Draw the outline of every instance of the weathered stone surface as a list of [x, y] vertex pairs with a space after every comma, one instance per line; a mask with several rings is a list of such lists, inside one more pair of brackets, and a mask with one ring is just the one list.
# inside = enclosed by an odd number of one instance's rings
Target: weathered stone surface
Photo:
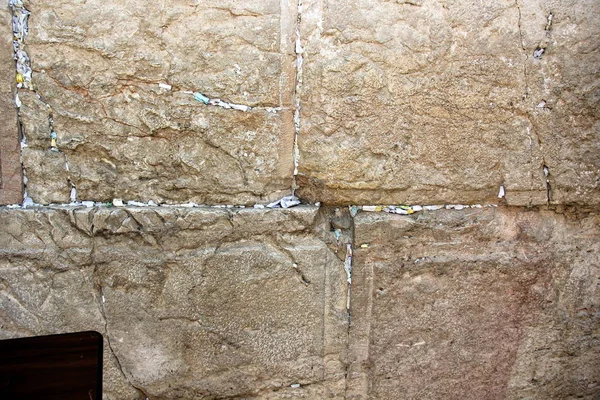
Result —
[[15, 74], [12, 45], [11, 14], [6, 8], [0, 8], [0, 113], [2, 117], [2, 123], [0, 127], [0, 205], [20, 203], [23, 199], [22, 188], [22, 172], [20, 160], [20, 149], [16, 107], [13, 101], [14, 95], [13, 90]]
[[[520, 205], [545, 204], [547, 199], [544, 163], [550, 168], [554, 202], [598, 204], [598, 98], [598, 2], [590, 1], [553, 2], [539, 1], [518, 2], [424, 1], [364, 1], [306, 0], [302, 16], [302, 37], [304, 48], [301, 133], [299, 137], [301, 194], [307, 198], [336, 204], [413, 203], [478, 203], [497, 200], [498, 187], [506, 186], [508, 204]], [[553, 41], [560, 55], [547, 62], [548, 90], [556, 93], [544, 97], [550, 104], [559, 101], [561, 111], [552, 111], [538, 118], [539, 90], [542, 86], [539, 63], [533, 56], [549, 9], [555, 10]]]
[[310, 235], [317, 208], [300, 207], [289, 210], [259, 210], [191, 209], [158, 207], [153, 209], [120, 208], [80, 209], [66, 208], [18, 211], [0, 210], [0, 221], [5, 228], [0, 233], [0, 337], [5, 338], [26, 335], [93, 329], [103, 333], [107, 341], [105, 390], [109, 399], [142, 398], [163, 399], [266, 398], [342, 398], [344, 389], [344, 359], [346, 331], [346, 285], [343, 265], [324, 243]]
[[[460, 0], [292, 0], [187, 2], [29, 0], [30, 32], [24, 43], [32, 60], [34, 91], [20, 90], [20, 122], [28, 145], [20, 153], [13, 100], [14, 68], [8, 10], [1, 11], [0, 46], [0, 109], [5, 117], [0, 133], [0, 204], [22, 200], [21, 158], [27, 175], [27, 193], [38, 203], [69, 203], [73, 184], [80, 200], [110, 201], [114, 198], [165, 203], [251, 204], [278, 199], [292, 187], [296, 100], [301, 98], [298, 193], [304, 200], [325, 202], [326, 207], [278, 210], [165, 207], [123, 208], [42, 207], [0, 211], [0, 338], [94, 329], [106, 335], [104, 383], [107, 399], [499, 399], [600, 398], [600, 216], [600, 161], [599, 72], [600, 2], [593, 0], [472, 1]], [[507, 208], [425, 212], [406, 217], [361, 213], [354, 219], [344, 204], [435, 204], [488, 202], [512, 205], [574, 205], [579, 208], [548, 210]], [[348, 289], [344, 264], [348, 244], [355, 244], [350, 316], [346, 310]], [[246, 112], [200, 103], [188, 91], [253, 108]], [[51, 128], [57, 132], [59, 152], [51, 151]], [[507, 190], [504, 200], [497, 197], [500, 184]]]
[[69, 203], [70, 199], [71, 186], [69, 182], [69, 175], [67, 169], [66, 160], [64, 154], [52, 151], [50, 148], [41, 148], [27, 147], [22, 150], [22, 157], [24, 165], [31, 166], [25, 170], [28, 178], [27, 187], [27, 195], [32, 198], [38, 201], [42, 200], [46, 203]]
[[[292, 184], [295, 88], [297, 82], [301, 99], [299, 193], [305, 199], [333, 204], [412, 203], [496, 203], [499, 186], [504, 184], [508, 205], [573, 204], [600, 204], [600, 123], [597, 115], [600, 54], [595, 43], [600, 32], [600, 6], [595, 0], [470, 2], [466, 1], [304, 0], [299, 20], [303, 59], [302, 80], [296, 79], [294, 45], [297, 16], [296, 1], [272, 0], [243, 5], [233, 0], [210, 4], [195, 1], [185, 4], [144, 3], [124, 4], [115, 0], [77, 2], [54, 0], [26, 2], [32, 13], [26, 45], [32, 59], [37, 96], [23, 96], [22, 120], [34, 150], [47, 150], [50, 141], [47, 120], [51, 109], [59, 146], [72, 169], [68, 178], [78, 189], [79, 199], [108, 201], [115, 197], [141, 201], [249, 204], [274, 199], [289, 191]], [[65, 182], [58, 167], [43, 172], [62, 180], [45, 190], [41, 164], [25, 160], [35, 201], [45, 204], [64, 197]], [[200, 104], [188, 91], [199, 91], [210, 97], [254, 107], [249, 113]], [[281, 107], [276, 113], [267, 111], [268, 107]], [[158, 87], [167, 82], [173, 90]], [[541, 58], [533, 53], [544, 48]]]
[[348, 387], [347, 398], [468, 399], [596, 399], [600, 394], [600, 217], [596, 214], [574, 216], [547, 211], [540, 212], [488, 208], [476, 210], [427, 212], [404, 217], [382, 213], [360, 213], [355, 220], [356, 248], [352, 289]]
[[[349, 223], [346, 210], [304, 207], [282, 210], [147, 207], [143, 208], [101, 208], [48, 207], [25, 210], [0, 209], [0, 338], [94, 329], [106, 335], [105, 384], [108, 399], [247, 398], [251, 399], [388, 398], [510, 399], [597, 398], [600, 393], [600, 239], [600, 217], [592, 212], [551, 211], [493, 208], [423, 212], [406, 217], [381, 213], [361, 213]], [[353, 237], [355, 245], [349, 332], [346, 313], [347, 289], [343, 264], [345, 243]], [[343, 231], [338, 240], [332, 229]]]
[[[31, 14], [27, 50], [31, 56], [36, 91], [52, 109], [59, 147], [68, 158], [72, 178], [81, 200], [109, 200], [117, 196], [130, 200], [178, 203], [182, 202], [247, 204], [276, 198], [291, 187], [292, 161], [294, 131], [290, 107], [294, 83], [293, 33], [295, 28], [295, 9], [291, 3], [273, 0], [243, 5], [233, 0], [210, 4], [197, 1], [177, 4], [96, 0], [83, 2], [53, 1], [27, 1]], [[185, 91], [198, 91], [211, 98], [256, 107], [248, 112], [203, 105]], [[47, 114], [30, 106], [33, 99], [25, 99], [23, 118], [47, 118]], [[47, 204], [50, 199], [40, 194], [33, 200]], [[158, 83], [172, 84], [172, 90], [160, 89]], [[268, 112], [266, 107], [283, 107], [280, 112]], [[48, 148], [49, 132], [39, 147]], [[26, 163], [27, 171], [40, 167]]]

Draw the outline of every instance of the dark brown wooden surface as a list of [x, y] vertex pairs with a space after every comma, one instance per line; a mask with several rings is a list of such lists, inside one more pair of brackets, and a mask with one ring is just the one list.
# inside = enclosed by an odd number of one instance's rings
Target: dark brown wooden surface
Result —
[[89, 331], [85, 332], [27, 338], [5, 340], [0, 342], [0, 399], [23, 400], [31, 399], [42, 400], [54, 399], [69, 400], [100, 400], [102, 385], [102, 356], [103, 340], [101, 334]]

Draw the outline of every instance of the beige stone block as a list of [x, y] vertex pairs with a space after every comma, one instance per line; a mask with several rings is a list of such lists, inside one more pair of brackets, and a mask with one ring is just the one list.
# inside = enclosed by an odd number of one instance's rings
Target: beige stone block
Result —
[[347, 399], [387, 399], [391, 398], [424, 399], [504, 399], [597, 398], [600, 366], [597, 334], [600, 329], [598, 314], [600, 266], [598, 256], [598, 215], [579, 215], [486, 208], [476, 210], [423, 212], [412, 216], [401, 216], [382, 213], [361, 213], [357, 216], [351, 303], [351, 319]]
[[[30, 10], [30, 33], [26, 40], [34, 71], [33, 81], [38, 95], [52, 108], [59, 149], [64, 152], [71, 168], [71, 177], [81, 200], [109, 200], [115, 197], [138, 201], [252, 204], [274, 199], [288, 193], [291, 186], [293, 142], [294, 136], [290, 107], [294, 81], [293, 33], [295, 29], [295, 8], [286, 2], [268, 1], [253, 5], [230, 1], [208, 4], [201, 2], [180, 3], [100, 1], [72, 2], [54, 0], [27, 2]], [[199, 92], [210, 98], [253, 108], [247, 112], [202, 104], [185, 91]], [[47, 118], [47, 112], [26, 108], [23, 116], [32, 120]], [[29, 163], [26, 168], [33, 171], [37, 166]], [[45, 198], [33, 198], [43, 204]]]
[[[404, 1], [368, 1], [309, 0], [304, 2], [301, 33], [304, 46], [301, 131], [299, 137], [301, 195], [309, 199], [336, 204], [412, 203], [467, 203], [500, 202], [496, 197], [501, 184], [506, 188], [506, 203], [513, 205], [546, 204], [548, 200], [544, 164], [550, 164], [553, 202], [598, 204], [597, 96], [593, 97], [598, 74], [594, 67], [598, 55], [592, 44], [598, 33], [596, 3], [590, 1], [567, 3], [534, 1], [530, 2]], [[539, 9], [555, 9], [556, 29], [562, 29], [559, 55], [551, 61], [559, 83], [550, 90], [561, 91], [564, 113], [553, 111], [550, 118], [555, 129], [541, 129], [536, 107], [543, 97], [533, 93], [542, 84], [541, 77], [534, 76], [536, 66], [528, 33], [543, 32], [546, 15]]]
[[313, 207], [298, 207], [291, 210], [151, 208], [87, 208], [60, 207], [31, 210], [0, 210], [0, 220], [5, 228], [0, 233], [0, 338], [95, 329], [105, 336], [105, 391], [109, 399], [139, 398], [168, 399], [186, 398], [205, 399], [232, 397], [272, 399], [295, 398], [343, 398], [347, 328], [345, 274], [342, 263], [323, 241], [309, 235], [318, 210]]

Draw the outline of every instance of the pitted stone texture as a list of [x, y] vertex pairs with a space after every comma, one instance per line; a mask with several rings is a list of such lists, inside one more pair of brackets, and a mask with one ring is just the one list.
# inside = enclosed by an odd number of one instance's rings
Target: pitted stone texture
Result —
[[[422, 399], [524, 399], [575, 398], [596, 399], [600, 394], [600, 272], [599, 215], [581, 215], [577, 218], [548, 211], [538, 212], [488, 208], [478, 210], [425, 212], [406, 217], [381, 213], [359, 213], [355, 227], [357, 248], [355, 252], [351, 305], [352, 325], [350, 330], [348, 399], [380, 399], [399, 398]], [[368, 249], [358, 246], [369, 243]]]
[[[293, 33], [295, 28], [295, 11], [290, 3], [273, 0], [243, 5], [233, 0], [210, 4], [195, 1], [183, 3], [99, 1], [73, 2], [55, 0], [27, 2], [31, 13], [27, 50], [31, 56], [36, 90], [52, 108], [59, 147], [66, 155], [71, 168], [71, 180], [76, 186], [81, 200], [109, 200], [115, 197], [131, 200], [176, 203], [186, 202], [246, 204], [275, 199], [291, 187], [293, 136], [292, 113], [289, 109], [294, 81]], [[198, 91], [211, 98], [259, 108], [246, 112], [203, 105], [183, 91]], [[24, 99], [24, 117], [31, 111], [30, 119], [48, 117]], [[32, 141], [31, 146], [48, 148], [49, 130], [39, 142]], [[50, 197], [40, 194], [33, 200], [44, 204], [50, 202]], [[263, 107], [284, 107], [279, 113], [268, 112]], [[159, 88], [160, 82], [172, 85], [172, 91]], [[25, 164], [28, 170], [37, 168], [36, 164]]]
[[[522, 38], [525, 20], [516, 1], [364, 1], [306, 0], [302, 17], [302, 38], [304, 45], [304, 78], [302, 92], [302, 124], [299, 139], [301, 196], [335, 204], [413, 203], [479, 203], [497, 200], [498, 186], [505, 185], [507, 203], [517, 205], [545, 204], [547, 200], [543, 143], [539, 142], [530, 115], [536, 109], [528, 90], [533, 83], [528, 71], [534, 49], [524, 48]], [[552, 165], [586, 154], [586, 172], [571, 174], [573, 184], [583, 188], [578, 196], [555, 198], [559, 202], [598, 203], [597, 186], [597, 145], [587, 146], [597, 133], [593, 118], [587, 118], [588, 127], [572, 126], [568, 132], [555, 130], [554, 135], [563, 137], [572, 147], [562, 146]], [[593, 68], [598, 52], [589, 48], [589, 66], [559, 75], [562, 85], [580, 88], [586, 94], [588, 102], [572, 96], [566, 100], [570, 109], [581, 108], [588, 114], [595, 114], [597, 72]], [[580, 25], [573, 18], [570, 42], [585, 44], [600, 32], [593, 15]], [[561, 8], [564, 20], [589, 13], [585, 2], [573, 2]], [[557, 63], [557, 72], [569, 68], [573, 49], [565, 49]], [[543, 1], [532, 1], [528, 8], [543, 7]], [[583, 83], [576, 75], [588, 75]], [[557, 122], [565, 115], [556, 115]]]
[[[343, 265], [324, 243], [310, 235], [317, 208], [300, 207], [289, 210], [256, 210], [194, 209], [158, 207], [153, 209], [120, 208], [80, 209], [66, 208], [0, 212], [0, 220], [5, 228], [0, 234], [0, 245], [3, 255], [0, 261], [0, 336], [5, 337], [94, 329], [102, 332], [107, 340], [108, 378], [105, 389], [111, 399], [133, 398], [134, 388], [139, 390], [140, 398], [164, 399], [265, 398], [342, 398], [344, 389], [344, 359], [346, 330], [346, 285]], [[118, 358], [123, 375], [115, 365]], [[292, 388], [293, 383], [307, 387]]]
[[0, 205], [21, 203], [23, 199], [22, 186], [22, 171], [20, 159], [20, 141], [17, 120], [17, 113], [14, 101], [13, 89], [15, 85], [15, 63], [12, 56], [13, 52], [11, 22], [12, 15], [7, 8], [3, 6], [0, 10], [0, 53], [0, 112], [2, 116], [2, 124], [0, 128]]
[[[526, 103], [532, 131], [539, 142], [544, 164], [549, 168], [550, 195], [552, 204], [599, 204], [600, 198], [600, 117], [597, 111], [600, 107], [600, 70], [600, 53], [598, 46], [600, 31], [600, 3], [592, 0], [564, 1], [519, 1], [522, 17], [523, 44], [527, 55], [527, 68], [529, 97]], [[532, 56], [535, 50], [544, 48], [544, 54], [538, 59]], [[553, 19], [548, 25], [550, 13]]]

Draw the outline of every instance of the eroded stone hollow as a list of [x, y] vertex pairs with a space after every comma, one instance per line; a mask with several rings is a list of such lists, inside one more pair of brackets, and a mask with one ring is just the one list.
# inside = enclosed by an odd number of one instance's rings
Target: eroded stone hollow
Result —
[[5, 122], [0, 127], [0, 243], [0, 339], [87, 330], [102, 332], [105, 342], [104, 398], [112, 399], [595, 399], [600, 397], [600, 7], [597, 0], [546, 1], [328, 0], [201, 1], [9, 0], [0, 11], [0, 105]]

